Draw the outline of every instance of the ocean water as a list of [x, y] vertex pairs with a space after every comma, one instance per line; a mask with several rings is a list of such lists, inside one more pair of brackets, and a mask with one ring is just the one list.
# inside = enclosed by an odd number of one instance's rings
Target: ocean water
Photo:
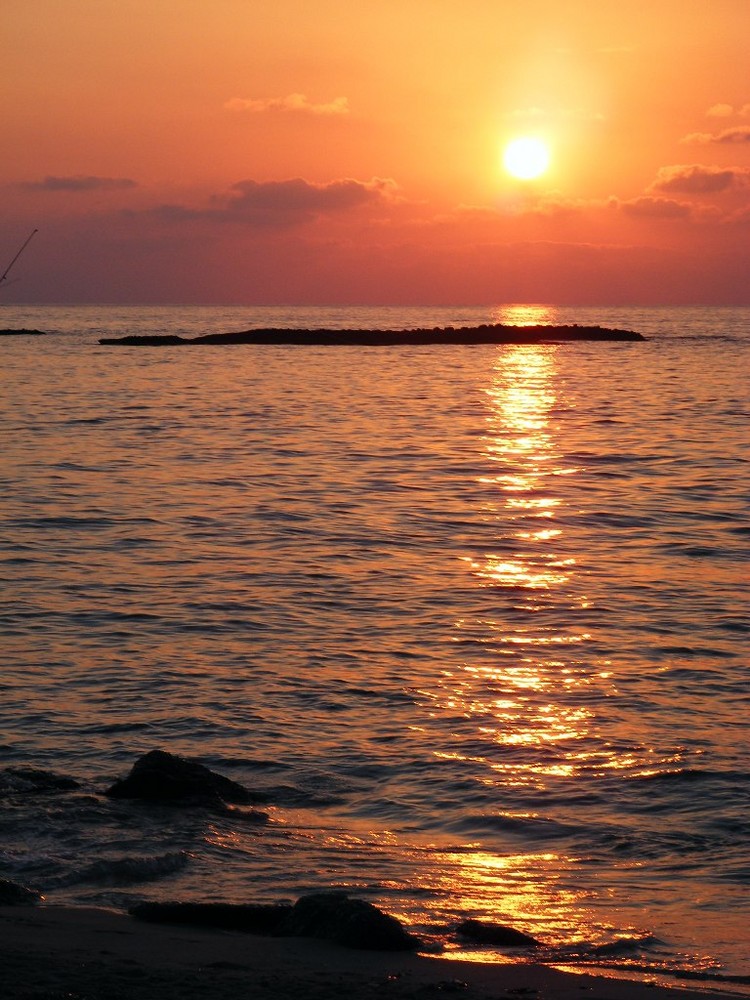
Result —
[[[48, 336], [3, 338], [0, 410], [0, 643], [0, 875], [39, 887], [49, 902], [126, 907], [141, 899], [286, 900], [323, 887], [347, 888], [430, 934], [467, 916], [510, 924], [543, 941], [542, 960], [571, 967], [592, 964], [642, 976], [685, 975], [747, 991], [750, 968], [750, 790], [747, 580], [750, 309], [561, 309], [538, 306], [450, 309], [0, 307], [0, 327], [43, 329]], [[596, 323], [639, 330], [646, 343], [410, 348], [223, 347], [138, 349], [97, 346], [97, 337], [125, 333], [208, 333], [260, 326], [389, 327], [462, 325], [488, 321]], [[241, 809], [228, 815], [110, 800], [101, 792], [154, 747], [184, 754], [270, 796], [268, 825], [251, 824]], [[24, 794], [8, 767], [43, 767], [78, 779], [79, 790]]]

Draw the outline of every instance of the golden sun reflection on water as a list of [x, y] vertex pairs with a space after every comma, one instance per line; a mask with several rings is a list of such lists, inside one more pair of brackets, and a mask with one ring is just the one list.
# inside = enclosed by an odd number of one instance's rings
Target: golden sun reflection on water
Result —
[[452, 642], [480, 654], [445, 674], [441, 695], [444, 707], [477, 722], [478, 730], [500, 747], [560, 748], [555, 758], [542, 753], [511, 761], [485, 759], [486, 766], [512, 785], [543, 784], [544, 776], [574, 774], [590, 754], [574, 749], [587, 737], [591, 711], [575, 700], [575, 689], [585, 689], [593, 680], [578, 663], [560, 657], [590, 641], [590, 633], [562, 620], [566, 608], [585, 610], [589, 604], [576, 579], [577, 559], [566, 545], [565, 530], [556, 517], [566, 507], [559, 477], [573, 477], [579, 470], [564, 461], [551, 416], [558, 403], [555, 345], [513, 345], [500, 350], [488, 389], [487, 434], [484, 441], [485, 460], [497, 472], [481, 476], [498, 550], [462, 557], [477, 586], [497, 593], [497, 617], [457, 620]]
[[[559, 885], [560, 871], [568, 866], [567, 860], [554, 853], [525, 853], [502, 856], [480, 850], [447, 854], [445, 860], [460, 873], [460, 886], [454, 887], [459, 896], [453, 899], [463, 913], [480, 912], [490, 906], [492, 919], [539, 938], [550, 945], [564, 941], [571, 943], [571, 934], [577, 933], [571, 925], [570, 914], [582, 905], [583, 894], [564, 889]], [[463, 947], [460, 954], [452, 957], [459, 957], [467, 951]]]
[[[503, 803], [498, 812], [485, 805], [482, 818], [493, 841], [497, 834], [510, 846], [508, 853], [494, 853], [478, 843], [436, 859], [435, 874], [458, 911], [509, 924], [549, 943], [574, 940], [592, 930], [584, 896], [561, 884], [562, 875], [574, 871], [576, 860], [562, 853], [515, 853], [511, 846], [517, 832], [557, 826], [540, 805], [539, 812], [528, 812], [528, 794], [573, 792], [582, 775], [624, 765], [596, 734], [589, 689], [608, 687], [607, 670], [577, 658], [592, 636], [583, 626], [590, 605], [578, 567], [578, 557], [565, 520], [574, 479], [581, 470], [567, 462], [557, 428], [557, 413], [566, 407], [557, 373], [556, 345], [511, 345], [499, 350], [487, 389], [486, 435], [483, 442], [484, 472], [476, 478], [482, 488], [488, 531], [484, 550], [463, 555], [464, 566], [492, 613], [457, 620], [451, 639], [461, 659], [444, 672], [437, 690], [429, 693], [437, 713], [449, 713], [455, 728], [455, 745], [436, 752], [437, 757], [468, 765], [475, 781], [490, 793], [486, 801]], [[548, 323], [555, 318], [537, 307], [525, 312], [494, 317], [503, 322]], [[513, 794], [527, 805], [513, 808]], [[455, 957], [472, 955], [463, 948]]]
[[492, 315], [492, 322], [507, 325], [526, 326], [548, 324], [554, 324], [558, 317], [556, 307], [548, 305], [523, 303], [525, 304], [507, 304], [496, 308]]
[[[423, 884], [438, 898], [444, 900], [442, 912], [432, 910], [431, 917], [447, 926], [474, 914], [537, 938], [542, 947], [541, 951], [486, 949], [450, 937], [443, 941], [445, 949], [441, 954], [443, 958], [498, 963], [543, 959], [562, 946], [570, 948], [583, 941], [599, 937], [595, 919], [588, 906], [588, 895], [584, 889], [573, 889], [562, 884], [577, 864], [576, 858], [547, 851], [495, 854], [475, 844], [469, 844], [458, 850], [431, 850], [432, 864]], [[416, 913], [401, 917], [407, 923], [430, 926], [430, 914]]]

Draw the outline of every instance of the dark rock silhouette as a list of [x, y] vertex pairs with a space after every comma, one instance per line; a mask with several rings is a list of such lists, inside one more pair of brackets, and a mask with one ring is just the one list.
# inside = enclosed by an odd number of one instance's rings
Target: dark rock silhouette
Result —
[[7, 906], [25, 906], [34, 905], [41, 901], [43, 897], [38, 891], [8, 880], [0, 878], [0, 905]]
[[79, 788], [79, 783], [73, 779], [54, 772], [27, 766], [11, 766], [0, 771], [0, 795], [15, 794], [36, 794], [72, 790]]
[[467, 919], [456, 927], [457, 933], [462, 937], [478, 943], [503, 947], [539, 947], [539, 942], [532, 937], [510, 927], [489, 922], [484, 922], [474, 919]]
[[351, 948], [385, 951], [415, 951], [421, 948], [423, 942], [406, 931], [397, 919], [364, 900], [352, 898], [342, 891], [304, 895], [292, 906], [285, 904], [276, 905], [203, 903], [141, 903], [128, 911], [137, 919], [153, 922], [200, 925], [271, 936], [306, 937], [329, 941]]
[[0, 329], [0, 336], [19, 336], [23, 335], [28, 336], [34, 336], [45, 335], [46, 332], [32, 329]]
[[100, 338], [99, 344], [119, 344], [141, 346], [159, 346], [182, 345], [192, 342], [190, 340], [177, 335], [165, 335], [156, 334], [152, 335], [130, 335], [120, 338]]
[[420, 940], [407, 932], [396, 918], [383, 912], [367, 901], [350, 897], [344, 893], [331, 892], [313, 894], [301, 897], [294, 906], [283, 925], [283, 935], [288, 936], [298, 936], [329, 940], [347, 947], [374, 950], [393, 951], [415, 951], [421, 946]]
[[211, 334], [190, 338], [173, 335], [133, 335], [117, 338], [101, 338], [98, 343], [105, 345], [140, 346], [225, 345], [239, 344], [317, 346], [406, 346], [500, 344], [516, 344], [579, 341], [641, 341], [645, 339], [641, 334], [631, 331], [612, 329], [595, 326], [508, 326], [500, 324], [487, 324], [474, 327], [421, 329], [393, 331], [388, 330], [260, 329], [239, 332]]
[[[226, 803], [246, 805], [265, 800], [261, 794], [252, 792], [236, 782], [212, 771], [200, 763], [160, 750], [154, 750], [139, 758], [126, 778], [116, 782], [104, 792], [111, 798], [130, 798], [177, 805], [195, 804], [226, 809]], [[266, 813], [254, 813], [252, 818], [267, 819]]]

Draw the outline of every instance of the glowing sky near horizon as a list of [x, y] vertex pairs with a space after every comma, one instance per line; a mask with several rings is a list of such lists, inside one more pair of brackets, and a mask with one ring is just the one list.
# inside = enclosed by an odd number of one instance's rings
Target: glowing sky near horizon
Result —
[[[750, 303], [747, 256], [750, 233], [750, 78], [745, 70], [750, 8], [746, 0], [632, 0], [628, 3], [568, 1], [390, 0], [357, 6], [338, 0], [278, 0], [273, 6], [237, 0], [131, 0], [126, 4], [105, 0], [8, 0], [4, 6], [3, 156], [0, 160], [0, 263], [5, 264], [33, 228], [41, 230], [1, 294], [6, 302], [468, 303]], [[502, 167], [502, 149], [526, 134], [539, 137], [554, 154], [531, 185]]]

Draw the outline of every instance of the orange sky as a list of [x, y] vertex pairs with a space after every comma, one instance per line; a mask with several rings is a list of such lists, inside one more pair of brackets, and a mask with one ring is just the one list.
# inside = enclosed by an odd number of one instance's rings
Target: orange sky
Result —
[[[750, 0], [340, 0], [4, 0], [2, 16], [3, 50], [0, 264], [4, 268], [33, 227], [40, 229], [1, 292], [5, 302], [343, 303], [480, 304], [525, 301], [568, 303], [750, 303]], [[535, 181], [515, 181], [502, 168], [503, 143], [525, 133], [539, 135], [550, 145], [551, 168]]]

